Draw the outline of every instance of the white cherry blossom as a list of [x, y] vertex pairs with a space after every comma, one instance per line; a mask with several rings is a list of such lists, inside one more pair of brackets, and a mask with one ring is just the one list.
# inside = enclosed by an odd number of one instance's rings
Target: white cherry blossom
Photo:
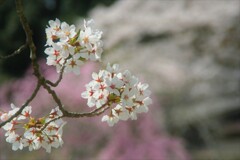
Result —
[[121, 120], [125, 120], [124, 121], [128, 119], [129, 117], [128, 111], [127, 111], [125, 107], [122, 107], [122, 106], [118, 104], [112, 111], [113, 111], [113, 115], [117, 117]]
[[12, 143], [12, 150], [16, 151], [16, 150], [20, 149], [21, 151], [23, 148], [23, 140], [21, 136], [15, 133], [14, 133], [10, 135], [6, 138], [6, 140], [8, 143]]
[[9, 118], [8, 113], [2, 113], [0, 117], [1, 121], [5, 121]]
[[[29, 151], [36, 150], [40, 149], [41, 147], [45, 149], [47, 152], [51, 152], [51, 147], [57, 148], [61, 146], [62, 146], [63, 142], [62, 137], [62, 132], [63, 134], [62, 128], [67, 123], [60, 118], [63, 115], [59, 107], [52, 109], [48, 116], [42, 118], [36, 119], [31, 116], [32, 110], [31, 106], [26, 106], [22, 111], [20, 115], [16, 117], [11, 121], [7, 123], [2, 127], [6, 132], [5, 134], [7, 142], [12, 144], [12, 150], [16, 150], [20, 149], [21, 150], [25, 147], [29, 147]], [[13, 104], [11, 104], [11, 109], [8, 113], [6, 112], [8, 116], [13, 114], [20, 109]], [[41, 129], [46, 123], [49, 123], [45, 128]]]
[[117, 95], [118, 97], [120, 94], [119, 90], [123, 85], [124, 83], [119, 78], [115, 76], [116, 77], [110, 78], [106, 78], [106, 82], [108, 91], [113, 93]]
[[115, 64], [112, 67], [109, 63], [107, 66], [107, 70], [100, 70], [99, 73], [93, 73], [92, 76], [93, 80], [88, 84], [86, 86], [86, 91], [82, 93], [82, 97], [88, 100], [88, 106], [91, 107], [96, 106], [97, 109], [105, 105], [109, 105], [110, 110], [109, 114], [102, 117], [102, 122], [107, 122], [109, 126], [113, 126], [115, 124], [120, 120], [125, 120], [129, 119], [136, 120], [138, 113], [146, 112], [148, 111], [148, 107], [152, 102], [150, 97], [150, 91], [146, 88], [148, 88], [148, 84], [143, 84], [134, 76], [127, 70], [121, 73], [119, 69], [119, 65]]
[[32, 107], [31, 106], [27, 106], [23, 109], [22, 113], [18, 118], [18, 120], [22, 120], [30, 117], [32, 111]]
[[80, 73], [80, 67], [83, 63], [80, 59], [79, 61], [78, 55], [74, 55], [73, 57], [67, 60], [65, 67], [65, 72], [72, 72], [76, 74], [77, 75], [81, 74]]
[[45, 53], [48, 55], [46, 63], [51, 66], [55, 66], [58, 73], [60, 73], [62, 67], [64, 67], [64, 73], [72, 72], [77, 75], [81, 74], [80, 73], [81, 64], [83, 64], [83, 61], [89, 60], [92, 61], [101, 61], [101, 55], [103, 51], [103, 44], [101, 40], [102, 32], [98, 30], [93, 27], [93, 20], [87, 21], [84, 20], [84, 27], [78, 31], [74, 25], [70, 25], [65, 22], [62, 22], [58, 19], [55, 20], [49, 20], [49, 26], [47, 26], [46, 31], [47, 39], [46, 46], [49, 46], [45, 49]]
[[107, 122], [109, 126], [113, 126], [115, 124], [119, 121], [119, 118], [112, 114], [108, 115], [104, 115], [102, 118], [102, 122], [106, 122], [105, 121]]

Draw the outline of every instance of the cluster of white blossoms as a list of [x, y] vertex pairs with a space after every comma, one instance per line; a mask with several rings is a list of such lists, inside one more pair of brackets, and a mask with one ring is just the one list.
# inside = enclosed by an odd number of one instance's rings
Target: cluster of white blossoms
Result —
[[[32, 110], [32, 106], [26, 106], [23, 110], [20, 115], [16, 117], [11, 121], [2, 127], [6, 132], [5, 134], [7, 142], [12, 144], [12, 150], [16, 150], [20, 149], [21, 150], [25, 147], [29, 147], [29, 151], [41, 149], [39, 148], [43, 147], [47, 152], [51, 152], [51, 147], [57, 148], [62, 146], [63, 142], [62, 137], [62, 128], [67, 123], [60, 119], [62, 113], [58, 107], [52, 110], [48, 116], [42, 118], [36, 119], [31, 116]], [[1, 112], [1, 121], [5, 121], [13, 115], [20, 109], [13, 104], [11, 104], [12, 111], [6, 112]], [[50, 123], [44, 128], [43, 128], [46, 123]], [[51, 121], [56, 118], [58, 120]]]
[[148, 105], [152, 103], [150, 96], [150, 90], [148, 90], [148, 84], [138, 82], [138, 79], [134, 76], [127, 70], [121, 73], [119, 70], [119, 65], [115, 64], [111, 67], [108, 63], [106, 70], [100, 70], [98, 74], [93, 72], [92, 76], [93, 80], [89, 82], [86, 86], [86, 91], [82, 92], [82, 97], [88, 100], [87, 104], [90, 107], [96, 106], [98, 109], [102, 106], [107, 106], [111, 107], [109, 114], [102, 117], [102, 121], [106, 121], [111, 127], [120, 120], [125, 120], [129, 119], [136, 120], [138, 113], [147, 112], [148, 110]]
[[73, 72], [78, 75], [80, 72], [80, 67], [86, 60], [95, 61], [100, 60], [101, 58], [103, 44], [101, 40], [102, 32], [94, 28], [94, 20], [85, 21], [84, 19], [84, 24], [82, 29], [76, 30], [76, 27], [74, 25], [70, 25], [65, 22], [61, 22], [57, 18], [55, 21], [51, 20], [49, 21], [49, 25], [46, 29], [46, 33], [47, 39], [46, 46], [49, 46], [45, 49], [45, 53], [48, 55], [47, 60], [47, 64], [50, 65], [56, 66], [57, 72], [59, 73], [62, 67], [65, 67], [64, 72]]
[[[90, 107], [97, 107], [94, 111], [87, 113], [90, 115], [97, 115], [108, 109], [109, 113], [102, 117], [102, 121], [107, 122], [109, 126], [112, 126], [120, 120], [137, 119], [137, 114], [148, 111], [148, 107], [152, 102], [151, 98], [149, 97], [151, 93], [148, 89], [148, 84], [139, 82], [138, 79], [127, 70], [121, 73], [117, 64], [112, 65], [108, 64], [106, 70], [100, 70], [99, 73], [92, 73], [93, 80], [86, 85], [86, 90], [80, 95], [87, 100], [87, 105]], [[46, 30], [47, 39], [45, 53], [48, 55], [47, 60], [47, 65], [55, 66], [58, 73], [67, 72], [72, 72], [79, 76], [80, 72], [80, 67], [86, 60], [95, 61], [100, 61], [101, 57], [103, 44], [101, 40], [102, 32], [94, 28], [94, 24], [93, 20], [87, 21], [84, 20], [83, 28], [77, 30], [74, 25], [70, 25], [65, 22], [60, 22], [60, 19], [50, 20]], [[29, 147], [29, 151], [36, 150], [43, 148], [48, 152], [51, 152], [52, 147], [57, 148], [63, 145], [62, 137], [63, 127], [66, 123], [60, 118], [69, 116], [63, 114], [59, 108], [52, 109], [50, 113], [47, 116], [39, 118], [35, 118], [31, 116], [32, 110], [32, 106], [25, 106], [22, 111], [12, 103], [10, 112], [6, 112], [0, 111], [0, 122], [8, 121], [2, 128], [5, 130], [6, 141], [12, 144], [12, 150], [21, 150], [25, 147]], [[14, 117], [11, 121], [8, 119], [14, 116]]]

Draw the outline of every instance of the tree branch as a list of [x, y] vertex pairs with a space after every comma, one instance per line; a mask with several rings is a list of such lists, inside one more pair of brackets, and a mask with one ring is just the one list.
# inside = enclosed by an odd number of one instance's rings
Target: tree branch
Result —
[[7, 120], [3, 122], [0, 124], [0, 128], [12, 120], [19, 115], [20, 115], [23, 110], [36, 96], [40, 88], [44, 81], [44, 79], [40, 73], [39, 68], [39, 66], [36, 60], [36, 48], [32, 38], [32, 32], [25, 16], [23, 12], [23, 7], [22, 0], [15, 0], [16, 7], [16, 11], [19, 18], [24, 31], [26, 36], [26, 43], [23, 48], [27, 47], [27, 45], [30, 49], [30, 58], [31, 58], [34, 71], [34, 75], [37, 77], [38, 81], [37, 85], [35, 89], [30, 97], [25, 103], [23, 106], [21, 106], [19, 110]]
[[67, 112], [63, 113], [63, 117], [79, 118], [80, 117], [91, 117], [102, 114], [103, 112], [109, 108], [109, 106], [108, 102], [106, 103], [99, 108], [95, 109], [94, 110], [90, 112], [80, 113], [75, 112], [71, 112], [65, 111]]
[[87, 117], [91, 117], [99, 115], [106, 111], [108, 108], [109, 110], [109, 106], [107, 104], [107, 103], [105, 104], [99, 108], [95, 109], [94, 110], [90, 112], [82, 113], [69, 112], [65, 113], [65, 115], [60, 116], [53, 119], [44, 124], [40, 130], [41, 131], [42, 131], [52, 122], [57, 120], [61, 118], [68, 117], [72, 118]]
[[6, 124], [11, 121], [16, 117], [21, 114], [24, 108], [29, 105], [29, 104], [36, 96], [41, 86], [43, 86], [52, 97], [57, 104], [63, 115], [52, 120], [46, 123], [41, 129], [42, 130], [50, 123], [60, 118], [67, 117], [73, 118], [86, 117], [91, 117], [102, 114], [105, 111], [110, 108], [110, 104], [109, 100], [99, 108], [95, 109], [90, 112], [81, 113], [71, 112], [67, 111], [64, 107], [56, 93], [51, 87], [56, 87], [60, 82], [62, 80], [63, 74], [65, 68], [64, 65], [61, 69], [60, 74], [58, 80], [54, 83], [50, 81], [45, 79], [40, 72], [39, 68], [39, 64], [37, 63], [36, 54], [36, 47], [33, 41], [32, 36], [32, 32], [25, 16], [23, 12], [23, 7], [22, 0], [15, 0], [17, 13], [19, 17], [21, 24], [26, 36], [26, 44], [22, 46], [16, 51], [12, 54], [8, 56], [11, 57], [19, 53], [28, 46], [30, 49], [30, 57], [32, 61], [33, 71], [34, 69], [34, 74], [38, 80], [38, 82], [35, 89], [32, 94], [27, 100], [24, 105], [22, 105], [18, 111], [7, 120], [3, 122], [0, 124], [0, 128]]
[[6, 56], [1, 56], [0, 54], [0, 59], [7, 59], [17, 55], [21, 53], [23, 50], [27, 48], [27, 44], [25, 44], [21, 46], [11, 54]]
[[46, 83], [53, 87], [59, 86], [58, 85], [61, 81], [63, 77], [63, 74], [65, 67], [64, 65], [61, 69], [59, 76], [56, 82], [54, 83], [49, 80], [46, 80]]
[[36, 47], [33, 41], [32, 36], [33, 35], [27, 20], [23, 12], [23, 7], [22, 0], [15, 0], [17, 14], [20, 20], [21, 24], [26, 36], [26, 42], [28, 45], [30, 49], [30, 58], [31, 58], [34, 71], [34, 76], [35, 74], [37, 78], [40, 79], [41, 75], [39, 70], [39, 66], [36, 60]]
[[7, 120], [1, 123], [0, 124], [0, 128], [4, 126], [6, 124], [11, 121], [16, 117], [21, 114], [21, 113], [26, 106], [28, 106], [30, 102], [34, 99], [40, 88], [41, 87], [41, 83], [39, 81], [35, 89], [32, 94], [29, 98], [25, 103], [23, 106], [21, 106], [19, 110]]

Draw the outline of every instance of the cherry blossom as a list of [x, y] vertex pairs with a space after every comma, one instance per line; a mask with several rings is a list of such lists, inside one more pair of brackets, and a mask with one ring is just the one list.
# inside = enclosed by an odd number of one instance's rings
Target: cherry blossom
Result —
[[[137, 77], [131, 74], [131, 72], [127, 70], [121, 72], [118, 64], [111, 65], [108, 62], [106, 69], [101, 70], [97, 73], [93, 72], [91, 81], [85, 85], [86, 89], [81, 95], [84, 99], [87, 99], [87, 105], [90, 107], [96, 107], [96, 109], [91, 112], [84, 114], [89, 116], [98, 115], [106, 111], [102, 118], [102, 122], [107, 122], [108, 126], [113, 126], [121, 120], [125, 121], [129, 119], [136, 120], [139, 113], [148, 112], [148, 107], [152, 102], [150, 96], [151, 92], [148, 89], [148, 84], [139, 82]], [[47, 55], [46, 64], [50, 66], [55, 66], [57, 73], [61, 73], [59, 81], [60, 83], [63, 73], [73, 73], [79, 76], [81, 66], [87, 61], [101, 61], [101, 55], [103, 51], [102, 32], [95, 28], [93, 20], [85, 21], [81, 29], [76, 29], [75, 25], [70, 25], [57, 19], [53, 20], [50, 20], [46, 29], [46, 37], [47, 37], [45, 53]], [[22, 150], [24, 147], [29, 149], [29, 151], [37, 150], [43, 148], [50, 153], [52, 149], [61, 147], [64, 143], [62, 138], [63, 128], [66, 123], [62, 118], [65, 117], [72, 117], [64, 113], [69, 113], [62, 107], [58, 107], [54, 108], [45, 116], [38, 118], [32, 116], [32, 106], [22, 106], [21, 108], [11, 104], [11, 108], [8, 112], [0, 111], [0, 120], [6, 123], [1, 129], [6, 131], [5, 136], [8, 143], [12, 144], [12, 150]], [[55, 92], [46, 88], [50, 87], [55, 87], [54, 85], [59, 83], [51, 83], [43, 78], [43, 81], [38, 77], [41, 82], [39, 82], [50, 94]], [[60, 103], [53, 93], [54, 100], [59, 104]]]
[[[32, 111], [32, 107], [30, 106], [26, 106], [22, 111], [20, 115], [16, 117], [11, 121], [7, 123], [2, 127], [6, 132], [5, 134], [7, 142], [12, 144], [12, 150], [16, 150], [20, 149], [21, 150], [25, 147], [29, 147], [29, 151], [36, 150], [40, 149], [41, 147], [45, 149], [47, 152], [51, 152], [51, 147], [57, 148], [63, 145], [62, 135], [63, 131], [62, 132], [63, 126], [67, 123], [61, 119], [62, 113], [58, 107], [52, 109], [48, 116], [46, 117], [39, 118], [37, 119], [31, 116]], [[7, 116], [13, 115], [17, 111], [20, 109], [13, 104], [11, 104], [11, 106], [12, 110], [1, 115], [2, 116], [0, 117], [8, 115]], [[46, 123], [50, 123], [44, 128], [43, 128]]]
[[103, 122], [107, 122], [109, 126], [113, 126], [115, 124], [120, 120], [125, 120], [129, 119], [136, 120], [138, 113], [146, 112], [148, 111], [148, 107], [152, 102], [150, 97], [150, 92], [148, 89], [148, 84], [138, 82], [138, 79], [127, 70], [122, 73], [119, 70], [119, 65], [117, 64], [112, 65], [108, 64], [106, 70], [100, 70], [99, 73], [92, 73], [93, 80], [86, 85], [86, 91], [82, 92], [82, 97], [88, 100], [88, 106], [91, 107], [96, 106], [96, 108], [100, 108], [102, 106], [106, 104], [111, 108], [109, 114], [103, 116], [102, 119]]
[[101, 60], [101, 55], [103, 51], [103, 44], [101, 40], [102, 32], [94, 28], [93, 21], [94, 20], [84, 21], [84, 27], [78, 31], [74, 25], [70, 25], [65, 22], [61, 22], [58, 18], [55, 21], [51, 20], [49, 22], [49, 26], [47, 26], [46, 31], [47, 39], [45, 53], [48, 55], [46, 64], [51, 66], [55, 66], [58, 73], [60, 74], [61, 68], [65, 67], [64, 72], [67, 73], [72, 72], [79, 76], [80, 70], [82, 64], [87, 60], [94, 61]]

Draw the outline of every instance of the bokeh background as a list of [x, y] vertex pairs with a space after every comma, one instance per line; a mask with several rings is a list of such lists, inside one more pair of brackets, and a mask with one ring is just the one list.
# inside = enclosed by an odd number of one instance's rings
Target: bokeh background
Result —
[[[104, 34], [103, 38], [104, 44], [103, 63], [119, 63], [123, 69], [129, 69], [143, 81], [149, 83], [152, 91], [153, 104], [150, 108], [149, 113], [139, 116], [137, 121], [120, 122], [116, 126], [111, 128], [100, 122], [101, 116], [89, 119], [65, 119], [69, 122], [64, 129], [64, 144], [62, 148], [54, 149], [50, 155], [41, 150], [30, 152], [26, 150], [13, 152], [10, 145], [6, 143], [2, 131], [0, 131], [0, 159], [3, 160], [23, 158], [27, 160], [70, 159], [74, 160], [83, 159], [110, 160], [116, 159], [129, 160], [186, 160], [190, 159], [205, 160], [213, 159], [226, 160], [240, 160], [240, 9], [240, 0], [232, 0], [118, 0], [42, 0], [28, 1], [24, 0], [25, 14], [26, 14], [34, 33], [34, 41], [37, 46], [38, 57], [42, 72], [47, 77], [52, 80], [56, 79], [55, 69], [47, 66], [44, 59], [45, 27], [50, 19], [58, 18], [68, 23], [81, 24], [83, 19], [94, 19], [98, 27], [103, 30]], [[30, 66], [29, 54], [27, 50], [20, 55], [10, 59], [0, 61], [0, 109], [8, 109], [10, 102], [20, 106], [31, 93], [36, 82]], [[17, 17], [13, 0], [2, 0], [0, 4], [0, 55], [8, 55], [25, 42], [25, 36]], [[79, 111], [88, 110], [80, 96], [85, 84], [89, 81], [92, 71], [97, 71], [100, 65], [96, 63], [90, 63], [83, 66], [80, 77], [76, 77], [70, 74], [66, 74], [60, 86], [56, 89], [58, 94], [69, 109], [73, 111]], [[43, 115], [56, 105], [45, 91], [41, 89], [35, 100], [31, 103], [37, 116]]]

